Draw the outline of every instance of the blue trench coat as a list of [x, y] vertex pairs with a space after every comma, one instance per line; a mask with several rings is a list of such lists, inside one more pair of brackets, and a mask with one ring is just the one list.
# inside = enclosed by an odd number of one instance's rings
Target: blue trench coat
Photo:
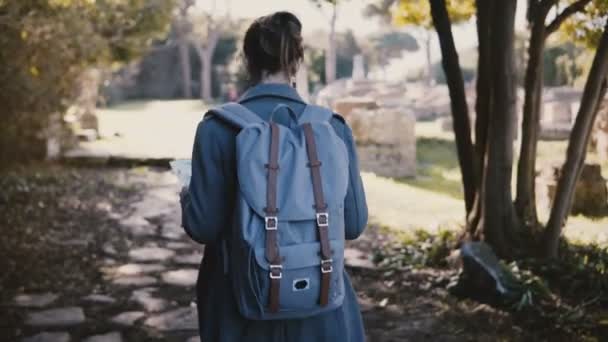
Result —
[[[344, 277], [346, 292], [343, 306], [336, 310], [317, 316], [304, 319], [272, 321], [251, 321], [241, 317], [236, 306], [229, 281], [230, 273], [225, 274], [218, 247], [220, 236], [229, 230], [237, 188], [237, 181], [235, 161], [235, 138], [238, 132], [217, 118], [209, 117], [198, 124], [192, 154], [192, 177], [189, 189], [181, 198], [183, 227], [192, 239], [206, 246], [197, 284], [197, 300], [199, 316], [200, 335], [203, 342], [244, 342], [249, 341], [272, 342], [276, 341], [303, 342], [359, 342], [365, 340], [363, 324], [356, 296], [348, 276]], [[342, 118], [335, 114], [330, 123], [347, 146], [350, 158], [349, 186], [345, 202], [346, 239], [355, 239], [361, 234], [367, 222], [368, 212], [351, 130]], [[238, 101], [267, 121], [276, 104], [284, 103], [291, 107], [298, 115], [302, 113], [305, 103], [293, 88], [286, 84], [261, 84], [250, 88]], [[274, 120], [285, 125], [289, 125], [289, 116], [278, 112]]]

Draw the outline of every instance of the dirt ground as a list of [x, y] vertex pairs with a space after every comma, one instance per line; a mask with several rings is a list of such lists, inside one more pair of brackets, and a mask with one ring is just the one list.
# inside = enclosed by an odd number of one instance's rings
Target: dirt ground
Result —
[[[196, 341], [196, 325], [191, 313], [194, 294], [192, 282], [202, 247], [192, 243], [180, 230], [176, 180], [167, 171], [144, 168], [81, 168], [45, 165], [3, 171], [0, 180], [0, 217], [2, 237], [0, 244], [0, 341], [15, 341], [44, 332], [68, 333], [75, 341], [99, 334], [117, 333], [126, 341]], [[508, 313], [475, 302], [458, 300], [447, 293], [445, 286], [455, 271], [427, 269], [410, 269], [395, 274], [376, 267], [350, 267], [350, 273], [359, 296], [369, 341], [508, 341], [531, 340], [572, 341], [574, 336], [551, 336], [550, 332], [531, 332], [519, 327]], [[43, 326], [28, 323], [32, 313], [56, 307], [74, 307], [82, 309], [87, 318], [82, 322], [67, 325]], [[357, 241], [351, 244], [361, 255], [370, 257], [385, 237], [372, 227]], [[17, 295], [51, 293], [58, 298], [44, 307], [27, 307], [16, 303]], [[145, 249], [160, 250], [171, 256], [165, 258], [140, 258], [133, 252]], [[116, 322], [115, 317], [126, 312], [141, 312], [130, 324]], [[134, 265], [147, 265], [148, 271], [120, 274], [121, 266]], [[175, 326], [170, 313], [180, 312], [179, 320], [190, 323]], [[107, 302], [85, 299], [92, 294], [110, 297]]]

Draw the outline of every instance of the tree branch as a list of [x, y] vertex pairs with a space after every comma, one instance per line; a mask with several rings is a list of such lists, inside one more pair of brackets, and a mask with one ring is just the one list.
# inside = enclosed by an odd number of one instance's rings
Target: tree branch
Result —
[[561, 25], [564, 21], [574, 14], [578, 12], [584, 12], [587, 4], [591, 2], [591, 0], [578, 0], [573, 3], [564, 9], [561, 13], [556, 16], [553, 20], [547, 27], [547, 34], [550, 34], [556, 31]]

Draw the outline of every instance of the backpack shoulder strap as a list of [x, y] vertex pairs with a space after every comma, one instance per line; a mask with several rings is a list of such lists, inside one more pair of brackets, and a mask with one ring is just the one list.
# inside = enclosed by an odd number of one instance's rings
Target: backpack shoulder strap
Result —
[[309, 122], [325, 122], [329, 121], [332, 117], [333, 113], [330, 109], [320, 106], [308, 104], [300, 116], [298, 120], [298, 124], [301, 124]]
[[249, 124], [258, 123], [264, 122], [264, 120], [256, 114], [244, 106], [238, 103], [233, 102], [229, 102], [217, 107], [209, 110], [208, 114], [215, 115], [224, 121], [238, 128], [243, 128]]

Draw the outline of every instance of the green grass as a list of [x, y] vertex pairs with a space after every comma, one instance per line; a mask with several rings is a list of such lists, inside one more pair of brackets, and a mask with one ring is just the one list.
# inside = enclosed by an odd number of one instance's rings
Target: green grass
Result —
[[417, 167], [417, 176], [414, 178], [407, 178], [399, 179], [400, 182], [416, 187], [435, 192], [447, 195], [456, 199], [463, 199], [463, 192], [461, 184], [459, 168], [455, 144], [453, 140], [447, 140], [442, 138], [424, 137], [419, 136], [416, 143]]

